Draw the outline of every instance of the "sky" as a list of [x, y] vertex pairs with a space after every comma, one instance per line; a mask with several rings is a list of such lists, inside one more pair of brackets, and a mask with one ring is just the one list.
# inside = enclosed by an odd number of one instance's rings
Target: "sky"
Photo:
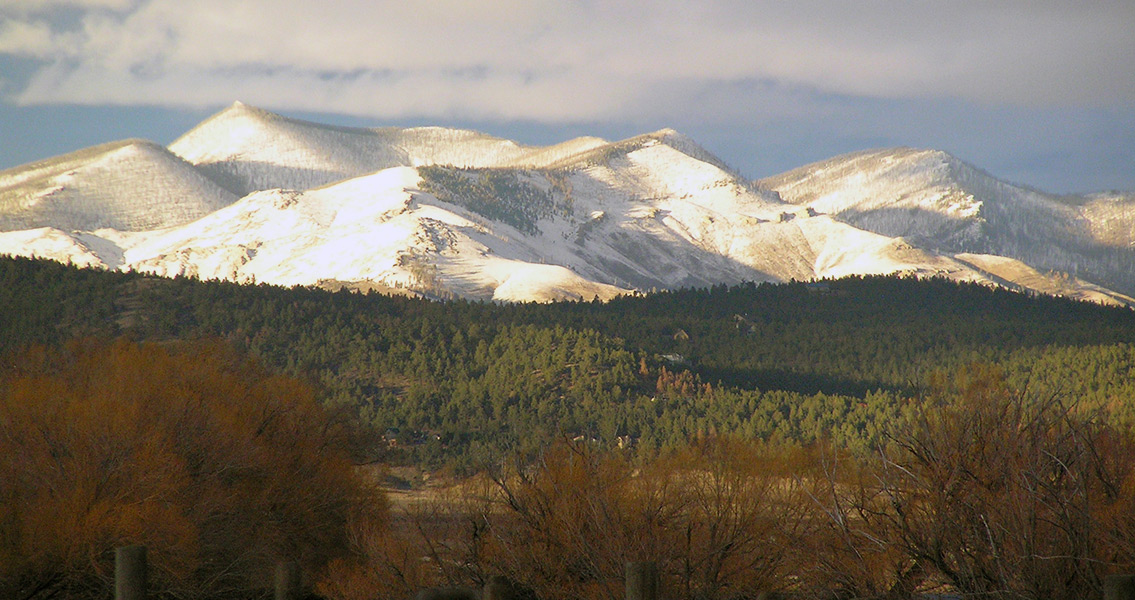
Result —
[[942, 149], [1003, 179], [1059, 194], [1135, 188], [1135, 1], [949, 0], [766, 1], [762, 0], [439, 0], [430, 2], [354, 0], [0, 0], [0, 170], [120, 138], [146, 138], [166, 145], [200, 121], [236, 100], [294, 117], [347, 126], [436, 125], [466, 127], [529, 144], [548, 144], [585, 134], [616, 140], [667, 127], [680, 130], [750, 178], [768, 176], [847, 152], [895, 145]]

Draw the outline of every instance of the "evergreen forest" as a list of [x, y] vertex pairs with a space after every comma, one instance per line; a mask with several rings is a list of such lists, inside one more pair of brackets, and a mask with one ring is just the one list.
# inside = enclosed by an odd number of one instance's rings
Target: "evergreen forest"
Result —
[[604, 303], [500, 304], [457, 300], [443, 301], [305, 288], [288, 288], [82, 269], [44, 260], [3, 257], [0, 261], [0, 351], [12, 353], [33, 344], [57, 345], [77, 337], [155, 341], [220, 339], [268, 367], [312, 383], [325, 404], [357, 414], [372, 443], [371, 451], [385, 461], [472, 472], [501, 451], [533, 452], [558, 440], [588, 440], [610, 447], [628, 447], [649, 456], [715, 435], [806, 444], [822, 441], [859, 453], [875, 448], [888, 428], [906, 419], [910, 405], [924, 396], [936, 377], [976, 364], [994, 366], [1010, 387], [1040, 398], [1060, 398], [1080, 411], [1128, 428], [1135, 420], [1135, 311], [940, 279], [855, 277], [818, 283], [748, 284], [627, 296]]

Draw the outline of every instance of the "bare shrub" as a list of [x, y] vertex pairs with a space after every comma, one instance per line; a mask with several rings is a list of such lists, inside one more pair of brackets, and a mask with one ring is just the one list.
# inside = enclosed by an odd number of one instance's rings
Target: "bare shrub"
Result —
[[484, 506], [491, 541], [482, 557], [490, 565], [483, 570], [503, 573], [532, 587], [541, 598], [622, 598], [626, 562], [653, 561], [659, 563], [665, 597], [708, 598], [755, 597], [760, 591], [786, 586], [784, 568], [793, 549], [792, 541], [807, 517], [797, 484], [786, 473], [786, 452], [754, 442], [711, 439], [638, 467], [618, 451], [597, 449], [584, 444], [562, 443], [546, 451], [534, 464], [518, 463], [496, 474], [497, 497]]
[[1120, 565], [1131, 569], [1130, 515], [1133, 511], [1131, 441], [1087, 415], [1080, 415], [1058, 398], [1031, 398], [1008, 388], [1001, 374], [990, 367], [971, 367], [939, 380], [914, 419], [911, 429], [896, 435], [878, 464], [878, 488], [887, 502], [885, 530], [908, 557], [962, 594], [1007, 598], [1081, 598], [1100, 593], [1102, 575]]

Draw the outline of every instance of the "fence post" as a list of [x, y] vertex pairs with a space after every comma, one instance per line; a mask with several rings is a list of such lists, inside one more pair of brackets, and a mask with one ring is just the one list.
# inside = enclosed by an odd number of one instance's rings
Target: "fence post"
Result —
[[146, 547], [141, 544], [115, 548], [115, 600], [145, 600], [147, 592], [148, 581]]
[[481, 600], [516, 600], [518, 596], [515, 590], [515, 587], [508, 577], [498, 575], [491, 578], [485, 585], [482, 592]]
[[1105, 577], [1104, 582], [1104, 600], [1135, 600], [1135, 575], [1113, 575]]
[[294, 561], [281, 561], [276, 564], [275, 575], [275, 589], [274, 600], [299, 600], [301, 596], [301, 575], [299, 564]]
[[626, 581], [625, 596], [626, 600], [658, 600], [658, 594], [659, 582], [656, 562], [626, 562]]

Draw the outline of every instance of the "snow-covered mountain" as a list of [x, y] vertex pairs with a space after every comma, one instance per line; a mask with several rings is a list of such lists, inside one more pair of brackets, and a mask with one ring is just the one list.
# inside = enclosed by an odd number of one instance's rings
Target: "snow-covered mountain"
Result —
[[992, 255], [1016, 259], [1042, 272], [1054, 272], [1085, 279], [1130, 295], [1135, 291], [1135, 194], [1101, 194], [1089, 196], [1056, 196], [1000, 181], [944, 152], [901, 148], [855, 153], [808, 166], [759, 182], [760, 187], [776, 192], [784, 201], [832, 216], [842, 222], [886, 236], [902, 237], [914, 244], [940, 253], [950, 253], [972, 262], [970, 255]]
[[549, 147], [529, 147], [475, 132], [436, 128], [339, 128], [294, 120], [238, 103], [200, 124], [167, 148], [134, 141], [98, 147], [0, 173], [0, 253], [43, 256], [91, 266], [275, 284], [399, 288], [431, 294], [514, 301], [609, 297], [630, 291], [753, 281], [781, 281], [896, 272], [942, 276], [1105, 301], [1135, 304], [1135, 198], [1121, 195], [1059, 198], [1003, 183], [943, 153], [902, 149], [870, 152], [840, 157], [759, 182], [747, 181], [684, 135], [665, 130], [617, 142], [585, 137]]

